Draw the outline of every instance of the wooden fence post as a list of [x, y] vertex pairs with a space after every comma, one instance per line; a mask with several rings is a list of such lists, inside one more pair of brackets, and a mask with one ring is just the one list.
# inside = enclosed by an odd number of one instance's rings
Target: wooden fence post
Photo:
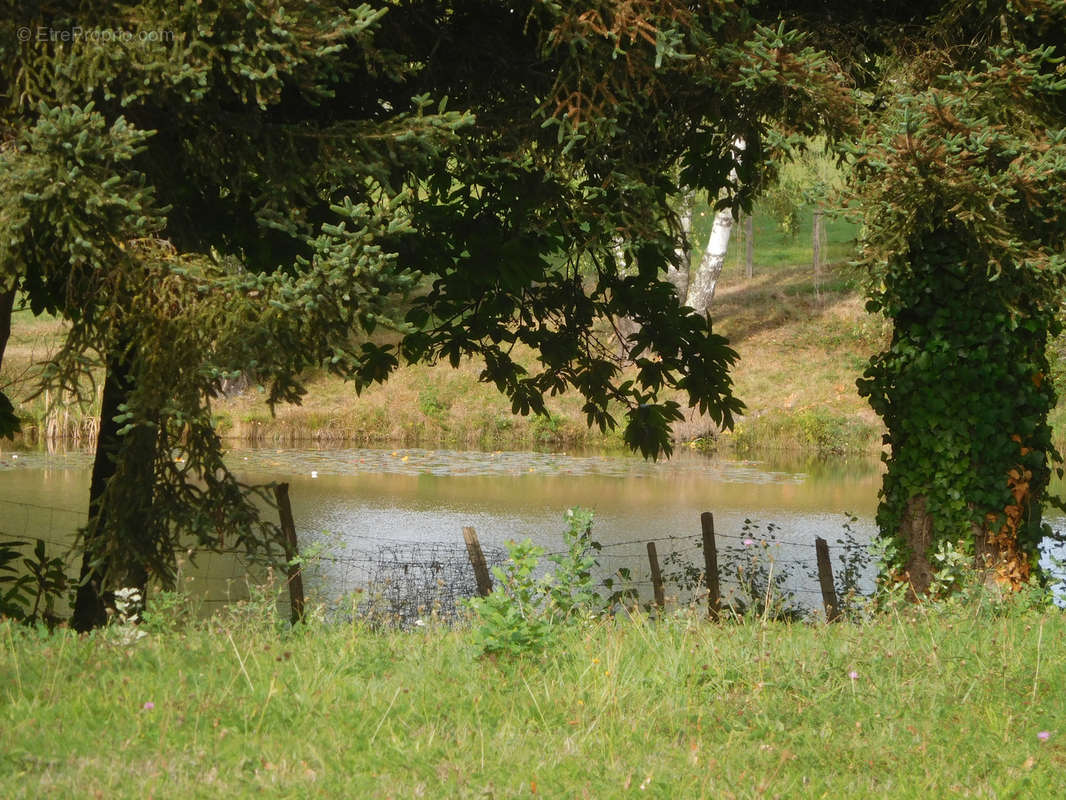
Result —
[[479, 596], [488, 596], [492, 591], [492, 581], [480, 543], [474, 527], [463, 527], [463, 534], [471, 564], [473, 568]]
[[279, 512], [282, 540], [287, 562], [287, 580], [289, 591], [291, 611], [291, 620], [294, 625], [304, 618], [305, 600], [300, 566], [296, 561], [299, 555], [298, 542], [288, 493], [289, 483], [280, 483], [273, 486]]
[[647, 542], [647, 549], [651, 571], [654, 595], [656, 605], [661, 609], [665, 609], [665, 597], [662, 576], [657, 556], [656, 548], [654, 542]]
[[705, 566], [705, 582], [709, 593], [708, 602], [709, 616], [716, 621], [719, 617], [720, 605], [720, 595], [719, 578], [713, 516], [712, 512], [702, 512], [701, 520]]
[[827, 541], [819, 536], [815, 541], [819, 578], [827, 622], [833, 622], [840, 618], [840, 610], [837, 599]]

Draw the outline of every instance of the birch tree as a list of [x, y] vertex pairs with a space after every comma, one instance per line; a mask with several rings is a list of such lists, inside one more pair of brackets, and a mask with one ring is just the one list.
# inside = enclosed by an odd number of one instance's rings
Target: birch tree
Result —
[[[713, 300], [719, 278], [724, 265], [738, 209], [731, 193], [722, 198], [715, 204], [717, 208], [709, 237], [687, 291], [686, 305], [701, 313], [706, 312]], [[746, 147], [745, 140], [739, 137], [733, 140], [732, 149], [735, 161], [741, 161]], [[728, 184], [732, 193], [739, 188], [738, 171], [735, 167], [730, 170]]]

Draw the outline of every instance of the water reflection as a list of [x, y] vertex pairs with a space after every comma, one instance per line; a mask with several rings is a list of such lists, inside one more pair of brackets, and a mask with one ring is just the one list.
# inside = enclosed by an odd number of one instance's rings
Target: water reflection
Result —
[[[297, 526], [304, 548], [318, 544], [332, 556], [353, 564], [386, 545], [396, 547], [462, 546], [461, 528], [473, 525], [486, 547], [501, 548], [507, 540], [529, 538], [551, 551], [561, 548], [565, 509], [578, 505], [595, 511], [594, 537], [608, 546], [603, 556], [609, 571], [628, 566], [637, 574], [648, 572], [643, 542], [660, 538], [659, 555], [664, 561], [675, 551], [698, 563], [699, 514], [714, 511], [720, 546], [736, 545], [749, 535], [745, 520], [776, 524], [776, 558], [797, 562], [796, 572], [805, 574], [814, 568], [813, 541], [819, 535], [834, 544], [841, 534], [845, 510], [860, 516], [853, 528], [861, 542], [871, 539], [880, 471], [876, 459], [836, 460], [789, 459], [737, 460], [684, 451], [656, 464], [631, 456], [588, 453], [492, 452], [414, 449], [288, 448], [234, 448], [227, 456], [236, 473], [251, 482], [288, 481]], [[47, 451], [26, 449], [0, 453], [0, 500], [8, 525], [0, 525], [0, 532], [25, 539], [40, 538], [69, 543], [85, 515], [92, 455], [86, 450]], [[210, 584], [215, 598], [234, 592], [232, 582], [245, 567], [203, 558], [191, 575]]]
[[[289, 481], [295, 519], [303, 548], [318, 546], [337, 561], [323, 571], [333, 590], [344, 591], [366, 576], [369, 559], [386, 548], [412, 553], [462, 551], [461, 527], [474, 526], [486, 548], [500, 548], [510, 539], [530, 538], [550, 551], [561, 548], [565, 509], [578, 505], [595, 511], [594, 537], [606, 545], [603, 559], [609, 572], [627, 566], [642, 580], [648, 573], [645, 541], [656, 538], [661, 561], [676, 553], [699, 566], [703, 554], [697, 549], [700, 512], [714, 511], [720, 548], [743, 548], [745, 538], [759, 539], [773, 522], [774, 557], [793, 566], [789, 587], [809, 606], [818, 603], [813, 581], [815, 536], [828, 539], [837, 568], [847, 511], [859, 518], [850, 526], [859, 544], [871, 540], [882, 466], [876, 458], [820, 459], [775, 455], [760, 459], [730, 459], [681, 450], [671, 460], [654, 463], [622, 454], [343, 448], [320, 446], [295, 449], [270, 447], [233, 448], [227, 456], [234, 470], [248, 482]], [[46, 450], [24, 447], [0, 450], [0, 536], [43, 540], [68, 548], [86, 513], [92, 452], [78, 448]], [[241, 577], [248, 566], [233, 558], [202, 557], [187, 572], [212, 601], [242, 596]], [[1049, 567], [1053, 556], [1066, 558], [1066, 548], [1048, 543], [1043, 563]], [[1049, 519], [1056, 529], [1066, 528], [1064, 519]]]

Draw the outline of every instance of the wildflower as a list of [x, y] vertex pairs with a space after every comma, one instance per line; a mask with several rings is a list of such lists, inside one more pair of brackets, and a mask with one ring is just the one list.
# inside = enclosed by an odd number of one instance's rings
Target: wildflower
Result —
[[755, 544], [755, 540], [748, 538], [747, 538], [743, 540], [743, 544], [745, 547], [749, 547]]
[[154, 702], [148, 701], [143, 704], [143, 709], [147, 711], [154, 710], [155, 706]]
[[1041, 741], [1047, 741], [1050, 737], [1050, 731], [1042, 731], [1037, 734], [1037, 738]]
[[849, 672], [848, 676], [852, 681], [856, 680], [859, 676], [857, 672], [853, 670]]

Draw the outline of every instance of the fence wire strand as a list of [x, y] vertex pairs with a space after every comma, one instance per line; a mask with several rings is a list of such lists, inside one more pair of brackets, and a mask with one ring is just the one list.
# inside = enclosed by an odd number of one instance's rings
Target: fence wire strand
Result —
[[[407, 625], [428, 614], [449, 618], [460, 612], [462, 600], [476, 595], [477, 587], [467, 550], [457, 530], [455, 543], [348, 534], [342, 540], [355, 550], [314, 552], [316, 546], [305, 544], [302, 572], [309, 592], [330, 607]], [[646, 548], [649, 543], [664, 545], [659, 558], [664, 578], [679, 585], [682, 577], [692, 586], [702, 586], [703, 544], [702, 534], [662, 536], [603, 543], [591, 555], [604, 561], [604, 574], [645, 596], [653, 586]], [[268, 580], [271, 569], [238, 549], [206, 550], [191, 548], [178, 554], [178, 589], [196, 594], [200, 603], [213, 607], [248, 599], [251, 585]], [[737, 591], [737, 565], [746, 557], [750, 562], [767, 549], [766, 558], [780, 574], [789, 577], [785, 590], [790, 596], [821, 597], [821, 590], [798, 584], [795, 578], [803, 576], [818, 580], [814, 560], [781, 556], [780, 547], [815, 549], [815, 543], [777, 536], [775, 527], [767, 535], [740, 535], [715, 531], [718, 550], [723, 595]], [[0, 547], [19, 541], [31, 548], [38, 538], [62, 555], [73, 575], [74, 541], [86, 518], [87, 511], [0, 498]], [[496, 545], [482, 548], [489, 569], [506, 563], [508, 551]], [[841, 549], [839, 540], [830, 548], [838, 556], [859, 545], [853, 542]], [[544, 559], [568, 555], [565, 550], [544, 550]], [[620, 570], [629, 574], [624, 581], [618, 578]]]

